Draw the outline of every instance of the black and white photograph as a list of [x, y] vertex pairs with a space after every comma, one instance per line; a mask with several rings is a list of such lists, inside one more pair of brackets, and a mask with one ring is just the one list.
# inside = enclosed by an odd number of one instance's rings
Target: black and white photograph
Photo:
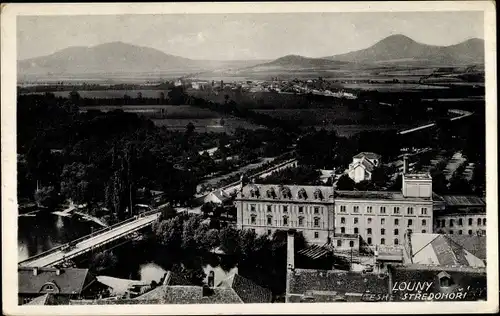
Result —
[[[61, 307], [65, 314], [105, 314], [87, 306], [98, 305], [111, 314], [121, 312], [106, 305], [123, 305], [136, 313], [147, 313], [147, 305], [164, 306], [168, 313], [185, 314], [188, 307], [200, 306], [195, 313], [224, 313], [216, 308], [232, 305], [232, 312], [253, 312], [239, 304], [263, 304], [258, 311], [314, 312], [317, 305], [330, 314], [364, 305], [364, 312], [382, 311], [388, 303], [402, 303], [391, 310], [408, 313], [421, 304], [430, 312], [498, 311], [498, 277], [496, 175], [496, 47], [493, 2], [456, 2], [432, 10], [404, 4], [362, 6], [351, 3], [318, 3], [309, 10], [294, 10], [307, 3], [277, 4], [268, 11], [265, 3], [212, 3], [166, 4], [132, 5], [76, 4], [26, 5], [8, 4], [1, 9], [9, 22], [2, 23], [2, 178], [11, 182], [2, 181], [2, 214], [3, 260], [4, 292], [10, 292], [10, 314]], [[4, 69], [9, 43], [9, 67]]]

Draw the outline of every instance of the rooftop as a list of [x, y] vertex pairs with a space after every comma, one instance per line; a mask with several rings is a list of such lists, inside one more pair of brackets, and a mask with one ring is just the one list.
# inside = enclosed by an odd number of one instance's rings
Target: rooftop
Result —
[[380, 159], [381, 157], [380, 155], [372, 152], [361, 152], [359, 153], [352, 158], [356, 158], [356, 159], [365, 157], [369, 159]]
[[346, 199], [359, 199], [382, 200], [398, 200], [405, 201], [403, 200], [420, 201], [431, 201], [431, 198], [419, 197], [405, 197], [402, 192], [396, 191], [339, 191], [335, 190], [335, 198]]
[[405, 174], [402, 176], [406, 179], [415, 180], [432, 180], [432, 177], [427, 173], [416, 173], [412, 174]]
[[357, 272], [334, 270], [320, 270], [296, 269], [292, 272], [289, 272], [288, 276], [290, 279], [290, 289], [289, 293], [294, 294], [304, 294], [310, 291], [326, 291], [335, 292], [339, 294], [352, 293], [363, 293], [366, 291], [377, 293], [388, 293], [389, 289], [389, 279], [387, 275], [369, 274], [364, 274]]
[[476, 196], [471, 196], [451, 195], [443, 195], [442, 197], [446, 204], [450, 206], [486, 206], [486, 202], [485, 202], [484, 198]]
[[175, 286], [160, 286], [149, 292], [135, 298], [134, 300], [141, 301], [157, 301], [161, 304], [206, 304], [217, 303], [221, 304], [240, 303], [244, 303], [232, 288], [223, 288], [217, 287], [208, 289], [208, 293], [204, 293], [204, 288], [200, 286], [189, 286], [177, 285]]
[[272, 300], [272, 293], [271, 291], [256, 284], [250, 280], [241, 276], [237, 274], [234, 274], [229, 277], [218, 284], [217, 288], [225, 288], [232, 289], [244, 303], [270, 303]]
[[[21, 294], [31, 294], [40, 293], [42, 287], [48, 283], [56, 286], [60, 294], [80, 294], [85, 286], [91, 282], [93, 278], [90, 274], [88, 269], [64, 268], [66, 269], [44, 268], [38, 268], [18, 267], [18, 281], [19, 287], [18, 292]], [[34, 269], [37, 269], [37, 276], [34, 275]], [[60, 275], [56, 274], [59, 269]]]
[[250, 184], [243, 187], [242, 191], [238, 195], [238, 199], [252, 199], [275, 200], [284, 200], [318, 202], [332, 202], [332, 188], [328, 186], [317, 186], [295, 185], [278, 185], [256, 184]]
[[460, 244], [455, 241], [447, 235], [418, 233], [413, 233], [411, 236], [411, 243], [413, 250], [413, 263], [434, 265], [443, 266], [460, 266], [483, 267], [485, 266], [484, 262], [467, 250]]

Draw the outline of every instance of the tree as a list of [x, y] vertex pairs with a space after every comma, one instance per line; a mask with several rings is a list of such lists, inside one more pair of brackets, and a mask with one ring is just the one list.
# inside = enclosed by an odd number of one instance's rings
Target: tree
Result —
[[177, 211], [169, 204], [166, 205], [161, 207], [159, 210], [161, 213], [161, 219], [163, 220], [167, 220], [173, 218], [177, 215]]
[[43, 187], [37, 190], [35, 194], [35, 199], [38, 205], [43, 206], [49, 208], [55, 208], [61, 201], [60, 196], [53, 186], [48, 186], [50, 187]]
[[339, 190], [353, 190], [355, 186], [355, 182], [346, 174], [343, 174], [338, 180], [336, 184], [336, 189]]
[[206, 202], [208, 203], [204, 203], [201, 207], [201, 211], [204, 216], [207, 217], [213, 212], [214, 208], [214, 206], [212, 202]]
[[442, 171], [436, 171], [432, 176], [432, 187], [433, 191], [439, 194], [443, 194], [448, 192], [448, 181], [446, 177]]
[[117, 268], [118, 260], [116, 256], [110, 251], [104, 251], [95, 254], [92, 256], [89, 269], [96, 274], [102, 274], [103, 272], [112, 271]]
[[191, 135], [194, 132], [195, 128], [194, 124], [191, 122], [189, 122], [186, 127], [186, 133], [187, 135]]
[[183, 226], [182, 220], [180, 216], [155, 223], [153, 226], [153, 230], [157, 241], [166, 248], [175, 249], [179, 248], [182, 242]]
[[238, 231], [233, 228], [229, 226], [220, 230], [219, 235], [219, 239], [221, 242], [221, 246], [220, 244], [221, 249], [225, 254], [238, 256], [240, 253], [239, 235]]

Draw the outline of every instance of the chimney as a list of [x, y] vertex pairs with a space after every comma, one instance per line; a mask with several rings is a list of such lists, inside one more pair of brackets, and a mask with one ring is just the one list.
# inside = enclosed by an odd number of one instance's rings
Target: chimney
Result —
[[61, 274], [61, 270], [62, 269], [58, 268], [56, 270], [56, 275], [59, 276]]
[[286, 285], [285, 302], [289, 302], [290, 286], [290, 279], [295, 269], [294, 266], [294, 240], [295, 230], [288, 230], [287, 237], [287, 264]]
[[404, 154], [403, 157], [403, 175], [407, 173], [408, 172], [407, 167], [408, 169], [408, 158], [406, 154]]
[[214, 290], [208, 286], [207, 285], [203, 285], [202, 290], [202, 296], [205, 297], [211, 296], [214, 292]]
[[34, 267], [33, 270], [33, 275], [36, 276], [37, 276], [39, 271], [38, 272], [38, 267]]
[[208, 287], [213, 288], [214, 286], [215, 280], [214, 271], [212, 271], [214, 270], [210, 271], [208, 278]]

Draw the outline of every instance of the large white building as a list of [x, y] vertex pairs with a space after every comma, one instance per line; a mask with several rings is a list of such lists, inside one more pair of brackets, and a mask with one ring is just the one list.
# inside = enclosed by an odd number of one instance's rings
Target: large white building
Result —
[[404, 233], [409, 230], [421, 233], [431, 233], [433, 225], [433, 207], [432, 178], [427, 174], [404, 174], [403, 179], [403, 188], [401, 192], [345, 191], [336, 191], [330, 186], [289, 186], [252, 184], [243, 186], [236, 199], [237, 215], [237, 228], [242, 229], [252, 229], [258, 234], [272, 234], [276, 229], [285, 230], [292, 228], [303, 233], [309, 243], [321, 245], [329, 242], [339, 249], [358, 248], [361, 242], [370, 245], [399, 248], [402, 244]]

